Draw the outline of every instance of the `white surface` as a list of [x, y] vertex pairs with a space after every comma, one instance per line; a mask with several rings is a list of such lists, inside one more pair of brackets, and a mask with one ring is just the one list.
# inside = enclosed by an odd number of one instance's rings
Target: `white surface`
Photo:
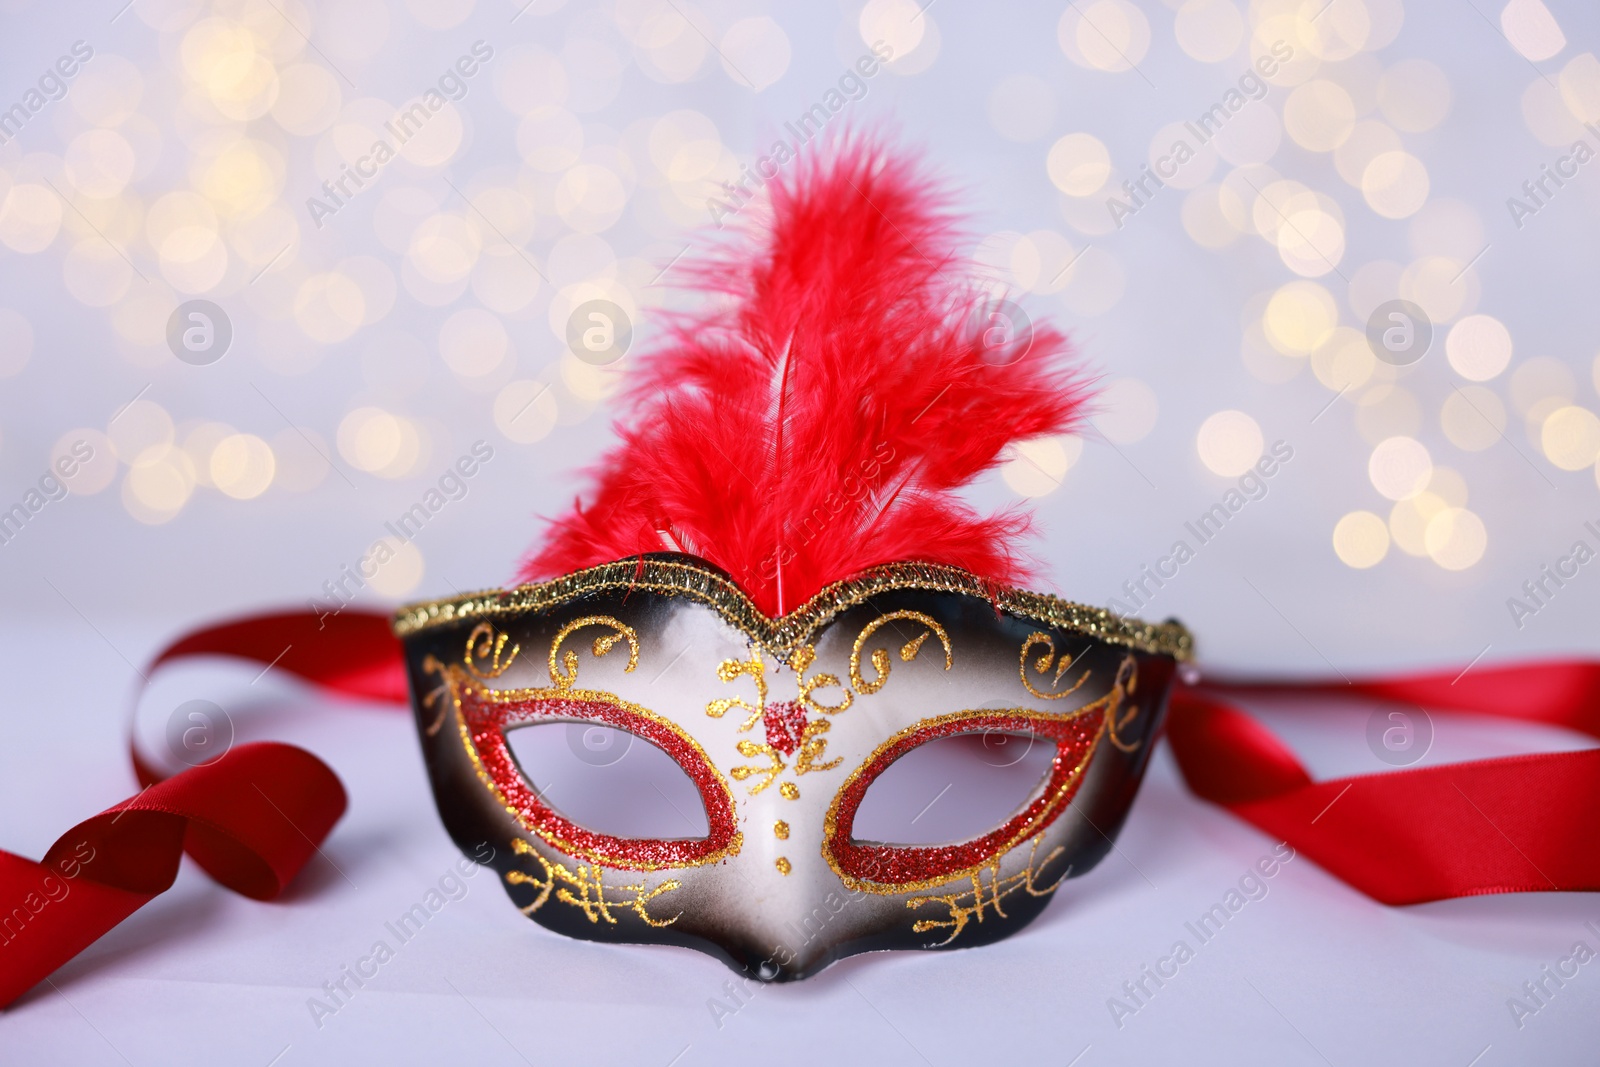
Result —
[[[1009, 941], [973, 952], [856, 957], [799, 986], [763, 989], [719, 1030], [708, 1007], [732, 974], [689, 950], [607, 947], [557, 938], [520, 917], [484, 875], [320, 1030], [305, 1002], [456, 862], [428, 796], [410, 725], [402, 714], [318, 706], [260, 727], [325, 755], [350, 787], [353, 809], [284, 904], [234, 898], [187, 866], [175, 887], [0, 1018], [0, 1063], [539, 1063], [967, 1063], [1464, 1064], [1593, 1063], [1600, 1029], [1600, 962], [1591, 963], [1519, 1031], [1505, 1002], [1600, 922], [1595, 895], [1519, 895], [1388, 910], [1296, 859], [1120, 1031], [1106, 1005], [1274, 844], [1187, 795], [1161, 754], [1114, 856], [1065, 888], [1038, 923]], [[1116, 450], [1091, 438], [1060, 488], [1038, 502], [1045, 587], [1103, 604], [1230, 486], [1197, 459], [1197, 428], [1218, 410], [1244, 409], [1297, 456], [1151, 607], [1186, 620], [1210, 665], [1323, 674], [1596, 651], [1595, 576], [1586, 570], [1521, 630], [1504, 603], [1600, 516], [1593, 470], [1557, 471], [1513, 413], [1505, 440], [1480, 453], [1455, 450], [1438, 430], [1438, 407], [1458, 383], [1440, 346], [1400, 380], [1419, 400], [1418, 440], [1465, 477], [1489, 538], [1483, 561], [1460, 573], [1394, 551], [1370, 572], [1345, 569], [1329, 548], [1334, 522], [1350, 509], [1388, 510], [1369, 481], [1354, 395], [1336, 398], [1307, 371], [1274, 385], [1250, 376], [1239, 357], [1246, 303], [1296, 277], [1258, 237], [1213, 254], [1184, 235], [1178, 189], [1165, 191], [1121, 232], [1088, 236], [1071, 228], [1043, 164], [1054, 138], [1081, 129], [1105, 142], [1121, 177], [1137, 171], [1157, 130], [1212, 104], [1243, 70], [1243, 55], [1204, 65], [1177, 50], [1172, 9], [1144, 2], [1153, 42], [1139, 74], [1090, 72], [1065, 61], [1055, 34], [1066, 3], [1032, 5], [1005, 19], [968, 0], [943, 0], [922, 15], [942, 43], [933, 64], [917, 75], [879, 74], [849, 117], [895, 123], [965, 190], [977, 235], [1048, 228], [1110, 257], [1127, 283], [1119, 301], [1092, 314], [1069, 291], [1026, 300], [1067, 327], [1109, 377], [1139, 377], [1160, 402], [1153, 432]], [[122, 709], [142, 659], [178, 630], [203, 618], [314, 598], [477, 439], [493, 441], [497, 456], [416, 540], [427, 564], [418, 596], [501, 583], [545, 516], [570, 502], [578, 472], [607, 444], [606, 410], [560, 394], [561, 423], [537, 445], [513, 445], [494, 429], [493, 390], [463, 383], [437, 354], [441, 323], [475, 297], [428, 307], [400, 284], [393, 312], [340, 344], [317, 344], [300, 333], [270, 286], [370, 255], [402, 279], [402, 259], [374, 238], [370, 213], [389, 190], [419, 188], [462, 219], [470, 213], [449, 190], [518, 179], [514, 116], [481, 78], [462, 103], [463, 148], [441, 167], [392, 163], [373, 190], [317, 231], [302, 210], [328, 168], [319, 138], [286, 138], [264, 119], [248, 126], [285, 154], [282, 201], [301, 223], [300, 246], [250, 290], [254, 266], [235, 259], [216, 298], [234, 316], [235, 347], [214, 367], [190, 367], [113, 329], [119, 307], [85, 308], [64, 285], [64, 262], [85, 236], [69, 228], [35, 255], [0, 251], [0, 304], [30, 318], [36, 350], [21, 374], [0, 380], [0, 505], [19, 500], [68, 430], [105, 425], [136, 394], [186, 420], [219, 419], [268, 439], [286, 428], [280, 410], [330, 443], [346, 411], [375, 403], [422, 423], [430, 454], [406, 479], [383, 480], [340, 465], [314, 492], [236, 501], [203, 489], [171, 523], [148, 527], [127, 515], [119, 487], [50, 504], [0, 555], [0, 664], [11, 683], [0, 726], [0, 846], [35, 857], [72, 823], [130, 794]], [[1402, 140], [1429, 168], [1434, 196], [1467, 204], [1490, 246], [1469, 277], [1516, 340], [1513, 368], [1488, 385], [1509, 405], [1509, 377], [1528, 357], [1551, 356], [1570, 370], [1576, 403], [1594, 408], [1597, 185], [1592, 165], [1519, 230], [1504, 201], [1560, 153], [1529, 134], [1521, 103], [1600, 42], [1600, 8], [1550, 2], [1567, 45], [1532, 68], [1497, 31], [1500, 4], [1412, 3], [1377, 65], [1429, 58], [1451, 81], [1451, 113], [1438, 128]], [[667, 86], [645, 78], [608, 13], [573, 2], [561, 10], [484, 0], [458, 26], [425, 30], [412, 14], [437, 5], [375, 1], [285, 8], [359, 85], [344, 99], [408, 100], [476, 38], [492, 41], [500, 56], [598, 39], [622, 61], [614, 92], [596, 63], [569, 52], [570, 102], [591, 145], [638, 144], [639, 124], [688, 107], [710, 116], [732, 157], [749, 161], [862, 53], [858, 2], [772, 13], [790, 39], [789, 69], [759, 95], [735, 83], [712, 55], [695, 81]], [[130, 186], [140, 205], [189, 185], [189, 132], [175, 70], [184, 17], [165, 35], [149, 25], [182, 4], [137, 0], [131, 9], [8, 0], [0, 48], [0, 105], [8, 105], [76, 38], [144, 72], [141, 112], [166, 138], [153, 170]], [[1377, 258], [1406, 263], [1421, 255], [1414, 227], [1375, 216], [1327, 161], [1284, 142], [1271, 165], [1339, 202], [1347, 220], [1344, 275]], [[605, 238], [643, 302], [660, 299], [643, 284], [695, 237], [640, 194]], [[1283, 727], [1317, 775], [1380, 769], [1364, 745], [1365, 711]], [[82, 125], [68, 101], [49, 105], [0, 156], [5, 173], [54, 174]], [[515, 377], [560, 379], [562, 354], [544, 285], [525, 309], [505, 315]], [[1041, 78], [1055, 115], [1034, 141], [1007, 141], [988, 124], [989, 95], [1016, 72]], [[1430, 761], [1555, 746], [1558, 739], [1442, 719]], [[678, 1], [715, 40], [760, 5]], [[569, 231], [546, 204], [524, 246], [545, 267]], [[171, 296], [137, 225], [126, 251]], [[1338, 275], [1326, 276], [1344, 325], [1361, 328]], [[1016, 499], [997, 476], [974, 493], [989, 505]], [[184, 691], [146, 709], [159, 724]], [[380, 11], [388, 30], [350, 30]]]
[[[311, 747], [335, 766], [351, 793], [351, 811], [282, 902], [261, 904], [228, 894], [187, 863], [176, 886], [97, 943], [0, 1018], [0, 1063], [267, 1064], [366, 1062], [547, 1062], [738, 1063], [759, 1046], [768, 1062], [964, 1063], [999, 1054], [1045, 1063], [1141, 1064], [1171, 1057], [1200, 1064], [1445, 1063], [1588, 1063], [1600, 1032], [1600, 960], [1589, 964], [1519, 1030], [1505, 1002], [1582, 940], [1599, 949], [1600, 902], [1591, 894], [1525, 894], [1386, 909], [1344, 886], [1301, 857], [1285, 864], [1211, 942], [1202, 945], [1185, 926], [1219, 901], [1275, 843], [1186, 793], [1163, 747], [1115, 851], [1091, 874], [1068, 882], [1035, 924], [1000, 944], [963, 952], [874, 954], [849, 959], [800, 984], [755, 989], [731, 1017], [727, 967], [690, 949], [598, 945], [553, 935], [517, 914], [489, 873], [480, 873], [333, 1016], [315, 1020], [308, 1001], [387, 933], [384, 924], [414, 905], [459, 859], [433, 809], [408, 715], [386, 708], [327, 703], [283, 685], [269, 695], [294, 711], [241, 715], [240, 740], [273, 735]], [[4, 650], [16, 708], [0, 764], [0, 831], [9, 847], [36, 856], [66, 827], [134, 790], [121, 745], [125, 670], [111, 650], [80, 625], [30, 633], [7, 629]], [[1489, 731], [1439, 716], [1437, 741], [1424, 765], [1521, 748], [1569, 748], [1572, 739], [1533, 731]], [[1312, 769], [1322, 776], [1380, 769], [1361, 739], [1366, 713], [1315, 712], [1323, 730]], [[1119, 1029], [1107, 1002], [1183, 939], [1196, 956]], [[83, 664], [65, 701], [59, 680], [31, 666], [66, 643]], [[223, 702], [246, 691], [254, 670], [238, 667], [201, 690]], [[1273, 724], [1299, 742], [1292, 709], [1272, 713]], [[159, 726], [166, 706], [145, 706]]]

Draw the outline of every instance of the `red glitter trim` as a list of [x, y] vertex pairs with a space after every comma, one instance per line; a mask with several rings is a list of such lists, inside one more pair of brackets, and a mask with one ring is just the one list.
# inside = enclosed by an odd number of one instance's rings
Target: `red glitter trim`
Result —
[[762, 719], [767, 745], [786, 756], [794, 754], [800, 744], [807, 721], [807, 709], [797, 701], [782, 701], [767, 704]]
[[[841, 793], [829, 848], [840, 870], [853, 879], [887, 885], [936, 882], [985, 865], [1026, 838], [1048, 827], [1068, 806], [1083, 781], [1082, 774], [1068, 786], [1068, 779], [1094, 746], [1102, 727], [1103, 711], [1099, 710], [1067, 718], [1039, 717], [1004, 712], [964, 717], [930, 725], [880, 750], [847, 784]], [[1006, 823], [983, 836], [964, 843], [935, 846], [900, 846], [852, 841], [854, 816], [869, 787], [899, 757], [934, 738], [984, 732], [1030, 733], [1057, 743], [1050, 777], [1041, 795]]]
[[[461, 709], [480, 760], [503, 797], [533, 830], [558, 848], [607, 867], [628, 870], [651, 870], [694, 866], [720, 858], [735, 841], [737, 830], [729, 789], [701, 751], [669, 725], [609, 702], [558, 697], [523, 701], [484, 701], [470, 688], [461, 694]], [[704, 804], [710, 830], [708, 837], [696, 839], [645, 839], [625, 838], [594, 832], [572, 822], [544, 801], [522, 774], [509, 749], [505, 729], [543, 719], [574, 719], [604, 723], [644, 738], [667, 752], [693, 780]]]

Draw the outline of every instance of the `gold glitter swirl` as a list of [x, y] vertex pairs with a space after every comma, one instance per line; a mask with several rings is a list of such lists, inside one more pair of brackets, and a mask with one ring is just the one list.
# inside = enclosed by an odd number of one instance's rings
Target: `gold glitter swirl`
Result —
[[786, 767], [781, 755], [771, 746], [748, 740], [740, 740], [736, 746], [740, 754], [749, 758], [764, 756], [768, 758], [769, 764], [765, 767], [752, 765], [732, 767], [730, 771], [730, 776], [739, 782], [752, 777], [760, 776], [762, 780], [748, 791], [753, 796], [765, 790]]
[[[463, 664], [478, 680], [487, 681], [499, 677], [509, 668], [520, 651], [520, 645], [512, 645], [510, 652], [502, 662], [502, 655], [509, 640], [508, 635], [496, 631], [490, 622], [481, 622], [471, 632], [467, 640]], [[487, 668], [481, 669], [476, 665], [478, 660], [489, 660]]]
[[1070, 696], [1085, 684], [1090, 673], [1087, 669], [1069, 689], [1056, 690], [1062, 677], [1072, 664], [1074, 657], [1065, 653], [1061, 656], [1052, 681], [1052, 692], [1046, 693], [1037, 688], [1028, 677], [1028, 662], [1030, 649], [1040, 645], [1045, 646], [1046, 652], [1038, 657], [1034, 665], [1039, 674], [1048, 674], [1052, 666], [1057, 664], [1054, 640], [1050, 635], [1037, 631], [1028, 635], [1021, 646], [1020, 663], [1020, 673], [1022, 684], [1031, 695], [1044, 700], [1058, 700]]
[[[649, 914], [647, 905], [657, 897], [681, 888], [683, 884], [675, 879], [669, 879], [649, 888], [642, 882], [619, 886], [607, 886], [604, 882], [604, 871], [598, 864], [578, 865], [574, 871], [561, 863], [546, 858], [521, 838], [512, 840], [513, 852], [530, 856], [542, 867], [543, 877], [517, 870], [508, 871], [504, 876], [507, 883], [515, 885], [531, 885], [539, 889], [539, 894], [532, 903], [519, 909], [526, 915], [532, 915], [548, 902], [554, 889], [557, 901], [578, 907], [592, 923], [605, 922], [616, 925], [617, 919], [611, 912], [611, 908], [624, 908], [632, 911], [651, 927], [664, 927], [674, 924], [682, 913], [664, 921]], [[607, 896], [608, 892], [625, 894], [621, 898]]]
[[616, 632], [597, 637], [592, 644], [593, 655], [597, 658], [604, 655], [625, 637], [629, 646], [629, 657], [624, 673], [632, 672], [637, 667], [640, 645], [636, 633], [632, 628], [609, 616], [585, 616], [569, 623], [560, 630], [552, 642], [548, 658], [549, 674], [557, 690], [568, 690], [575, 684], [578, 671], [577, 653], [567, 649], [558, 662], [558, 652], [563, 641], [578, 629], [593, 625], [600, 625], [612, 628]]
[[820, 762], [826, 751], [827, 739], [820, 736], [831, 728], [831, 722], [824, 720], [813, 720], [805, 725], [795, 757], [794, 769], [796, 776], [810, 772], [825, 771], [840, 765], [843, 758], [839, 757], [827, 762]]
[[868, 682], [861, 674], [861, 654], [866, 641], [880, 628], [897, 620], [910, 620], [921, 624], [928, 629], [903, 645], [899, 651], [901, 661], [908, 663], [915, 658], [930, 633], [938, 637], [944, 649], [946, 670], [952, 669], [953, 661], [952, 646], [948, 634], [933, 618], [921, 612], [903, 610], [885, 614], [874, 620], [863, 629], [854, 642], [849, 661], [851, 687], [863, 696], [878, 692], [887, 682], [890, 672], [890, 659], [887, 649], [881, 647], [871, 651], [869, 661], [876, 673], [876, 678]]
[[1071, 871], [1071, 866], [1049, 886], [1041, 888], [1036, 883], [1037, 874], [1064, 852], [1060, 845], [1036, 864], [1036, 855], [1040, 842], [1035, 838], [1030, 851], [1027, 866], [1017, 874], [1003, 878], [999, 877], [998, 865], [987, 868], [990, 878], [987, 888], [983, 883], [980, 871], [970, 872], [972, 889], [954, 893], [914, 897], [905, 900], [907, 908], [915, 910], [925, 904], [942, 904], [949, 912], [946, 920], [915, 920], [912, 928], [917, 934], [947, 927], [950, 931], [949, 937], [931, 947], [941, 947], [954, 941], [971, 921], [983, 922], [986, 907], [992, 909], [998, 918], [1006, 917], [1002, 904], [1003, 900], [1020, 888], [1031, 896], [1039, 897], [1051, 895]]
[[930, 563], [896, 563], [873, 568], [824, 589], [794, 611], [775, 619], [763, 614], [736, 584], [707, 565], [678, 559], [632, 558], [581, 570], [546, 582], [413, 604], [398, 610], [391, 625], [401, 638], [436, 627], [466, 620], [540, 612], [607, 590], [652, 592], [694, 599], [719, 611], [735, 627], [781, 662], [838, 614], [879, 595], [898, 590], [926, 590], [971, 596], [991, 602], [1001, 611], [1032, 622], [1155, 655], [1167, 655], [1185, 663], [1193, 658], [1193, 638], [1177, 621], [1153, 624], [1045, 594], [995, 587], [963, 569]]
[[[816, 659], [815, 647], [807, 643], [793, 652], [788, 661], [789, 667], [795, 672], [798, 682], [798, 695], [801, 702], [808, 707], [823, 714], [837, 714], [846, 710], [851, 706], [854, 696], [850, 689], [843, 685], [837, 675], [830, 673], [817, 673], [808, 679], [803, 675]], [[838, 687], [844, 696], [837, 705], [821, 704], [811, 695], [816, 689]]]
[[1126, 656], [1119, 665], [1106, 711], [1106, 732], [1113, 745], [1123, 752], [1134, 752], [1140, 745], [1141, 741], [1124, 742], [1119, 735], [1119, 731], [1126, 729], [1139, 714], [1141, 708], [1137, 702], [1132, 702], [1126, 714], [1119, 717], [1119, 710], [1125, 699], [1135, 693], [1137, 679], [1136, 664], [1132, 656]]
[[749, 731], [761, 717], [765, 709], [768, 693], [764, 663], [758, 653], [753, 653], [748, 660], [724, 660], [717, 669], [718, 678], [724, 682], [731, 682], [743, 676], [751, 677], [756, 687], [758, 700], [755, 706], [740, 698], [734, 697], [714, 699], [707, 704], [706, 715], [719, 719], [730, 709], [736, 707], [748, 710], [750, 714], [738, 729], [740, 733]]
[[424, 675], [439, 674], [441, 683], [422, 695], [422, 708], [433, 708], [437, 703], [438, 709], [434, 719], [425, 727], [425, 736], [434, 737], [442, 727], [452, 706], [451, 702], [445, 699], [453, 695], [445, 664], [430, 654], [424, 658], [422, 668]]

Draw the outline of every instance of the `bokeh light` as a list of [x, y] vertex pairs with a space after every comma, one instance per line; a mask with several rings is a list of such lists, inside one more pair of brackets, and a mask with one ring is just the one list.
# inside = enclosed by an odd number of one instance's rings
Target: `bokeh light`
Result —
[[1377, 360], [1364, 334], [1350, 327], [1340, 326], [1331, 331], [1325, 340], [1312, 352], [1311, 361], [1313, 372], [1322, 384], [1338, 394], [1361, 387], [1371, 380], [1377, 367]]
[[237, 500], [248, 500], [260, 496], [272, 483], [276, 468], [276, 461], [270, 445], [260, 437], [249, 434], [234, 434], [218, 442], [210, 457], [209, 470], [211, 482], [224, 494]]
[[1565, 47], [1568, 40], [1547, 6], [1540, 0], [1509, 0], [1500, 13], [1500, 25], [1507, 41], [1525, 58], [1535, 63], [1554, 57]]
[[1278, 289], [1269, 300], [1263, 316], [1263, 328], [1267, 339], [1276, 350], [1286, 355], [1307, 356], [1328, 340], [1338, 322], [1337, 305], [1330, 293], [1319, 284], [1308, 282], [1291, 282]]
[[1060, 488], [1068, 472], [1081, 456], [1083, 446], [1081, 439], [1071, 435], [1060, 437], [1042, 437], [1017, 442], [1009, 447], [1010, 458], [1000, 466], [1003, 479], [1012, 490], [1025, 497], [1036, 498], [1047, 496]]
[[1579, 122], [1588, 123], [1600, 120], [1600, 60], [1591, 51], [1574, 56], [1562, 69], [1559, 80], [1561, 95], [1569, 111]]
[[1227, 477], [1236, 477], [1252, 467], [1261, 456], [1264, 446], [1264, 438], [1259, 424], [1249, 414], [1236, 410], [1224, 410], [1209, 416], [1202, 424], [1198, 432], [1196, 443], [1199, 456], [1206, 468], [1215, 474]]
[[719, 51], [725, 73], [737, 83], [759, 91], [777, 82], [789, 68], [791, 52], [788, 36], [776, 21], [766, 15], [735, 20], [723, 35]]
[[1176, 13], [1175, 32], [1179, 45], [1188, 56], [1202, 62], [1217, 63], [1227, 59], [1235, 53], [1244, 38], [1244, 21], [1238, 8], [1229, 0], [1186, 0]]
[[1402, 150], [1390, 150], [1374, 156], [1362, 171], [1361, 190], [1369, 206], [1378, 214], [1386, 218], [1399, 219], [1407, 217], [1419, 210], [1427, 198], [1430, 188], [1430, 179], [1426, 168], [1419, 158]]
[[1434, 514], [1427, 522], [1424, 534], [1424, 547], [1427, 554], [1438, 565], [1448, 570], [1457, 571], [1471, 567], [1481, 559], [1487, 546], [1487, 531], [1481, 518], [1466, 508], [1447, 507]]
[[1553, 411], [1542, 420], [1540, 442], [1543, 454], [1554, 465], [1564, 470], [1576, 471], [1593, 465], [1600, 456], [1600, 419], [1588, 409], [1574, 405], [1566, 405]]
[[0, 201], [0, 242], [13, 251], [24, 254], [38, 253], [49, 247], [61, 227], [63, 210], [59, 198], [45, 184], [19, 183], [12, 186]]
[[361, 470], [371, 472], [381, 471], [397, 461], [402, 454], [405, 443], [403, 420], [380, 408], [368, 406], [354, 409], [340, 422], [337, 439], [339, 453], [350, 464]]
[[1514, 350], [1509, 331], [1499, 320], [1485, 314], [1475, 314], [1464, 317], [1451, 326], [1445, 342], [1446, 354], [1451, 367], [1462, 377], [1475, 382], [1488, 381], [1498, 376], [1509, 364]]
[[372, 557], [377, 563], [374, 575], [367, 580], [370, 587], [377, 595], [397, 600], [410, 595], [421, 585], [425, 572], [424, 558], [413, 540], [402, 542], [387, 535], [379, 540], [383, 551], [373, 551]]
[[1357, 570], [1376, 566], [1387, 554], [1390, 542], [1388, 527], [1381, 517], [1369, 511], [1353, 511], [1340, 518], [1333, 531], [1332, 542], [1336, 554], [1342, 563]]
[[1356, 109], [1349, 93], [1336, 82], [1316, 78], [1297, 87], [1289, 94], [1283, 105], [1283, 119], [1285, 130], [1296, 144], [1313, 152], [1332, 152], [1348, 139], [1355, 125]]
[[1112, 73], [1130, 71], [1143, 60], [1150, 44], [1151, 28], [1145, 13], [1127, 0], [1092, 0], [1068, 5], [1058, 24], [1058, 44], [1072, 62], [1087, 69]]
[[927, 29], [927, 21], [919, 5], [913, 0], [869, 0], [862, 9], [858, 21], [858, 28], [862, 42], [870, 47], [880, 40], [889, 47], [895, 57], [905, 56], [917, 49]]
[[135, 520], [150, 525], [160, 525], [173, 519], [189, 501], [196, 484], [192, 463], [183, 451], [168, 446], [146, 453], [145, 459], [129, 468], [122, 482], [122, 501], [125, 509]]
[[1427, 487], [1433, 472], [1432, 460], [1425, 446], [1415, 439], [1404, 436], [1386, 438], [1375, 447], [1369, 459], [1368, 473], [1373, 486], [1385, 497], [1398, 501], [1416, 495]]

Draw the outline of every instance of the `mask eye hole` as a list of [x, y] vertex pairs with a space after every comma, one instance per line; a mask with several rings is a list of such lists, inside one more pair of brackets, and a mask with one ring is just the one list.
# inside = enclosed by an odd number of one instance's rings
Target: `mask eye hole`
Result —
[[697, 786], [678, 763], [656, 744], [629, 731], [594, 722], [548, 722], [506, 729], [506, 740], [512, 756], [523, 775], [544, 801], [571, 821], [593, 832], [625, 839], [705, 839], [711, 828]]
[[1033, 734], [992, 731], [934, 738], [904, 753], [884, 770], [865, 792], [853, 820], [852, 841], [913, 845], [934, 845], [967, 841], [1001, 825], [1044, 789], [1057, 745]]
[[[894, 892], [937, 885], [975, 873], [1052, 824], [1072, 801], [1103, 733], [1105, 704], [1097, 702], [1068, 715], [1051, 714], [1025, 709], [964, 711], [926, 719], [892, 736], [850, 774], [832, 801], [825, 821], [824, 858], [849, 887], [876, 892]], [[855, 827], [867, 792], [902, 758], [938, 739], [975, 735], [1034, 735], [1050, 749], [1049, 771], [1042, 788], [1034, 788], [1028, 800], [1004, 822], [979, 835], [957, 842], [889, 844], [866, 839]]]
[[[498, 803], [515, 816], [520, 824], [555, 848], [581, 860], [621, 870], [655, 870], [712, 864], [739, 850], [741, 838], [735, 818], [731, 791], [698, 743], [679, 726], [644, 707], [598, 691], [553, 694], [537, 690], [490, 690], [469, 686], [459, 695], [459, 726], [475, 769]], [[661, 761], [672, 763], [698, 798], [703, 825], [694, 827], [695, 808], [686, 803], [672, 816], [683, 819], [662, 836], [659, 823], [651, 822], [652, 836], [639, 836], [640, 822], [628, 824], [629, 833], [605, 832], [578, 820], [561, 805], [580, 805], [576, 790], [550, 797], [541, 790], [558, 788], [558, 774], [542, 761], [559, 744], [579, 763], [580, 752], [613, 773], [611, 782], [619, 789], [643, 788], [647, 795], [612, 796], [605, 812], [591, 811], [591, 818], [609, 819], [631, 809], [630, 818], [639, 819], [643, 808], [662, 818], [663, 795], [653, 787], [660, 783], [668, 808], [677, 789], [676, 778], [636, 774], [636, 768], [662, 766], [647, 751], [656, 748]], [[543, 736], [530, 737], [521, 756], [512, 751], [512, 737], [545, 726], [558, 727], [556, 745], [547, 745]], [[699, 837], [685, 838], [685, 825], [700, 832]], [[574, 733], [559, 734], [568, 725], [578, 728]], [[635, 766], [628, 763], [633, 753], [640, 754]]]

